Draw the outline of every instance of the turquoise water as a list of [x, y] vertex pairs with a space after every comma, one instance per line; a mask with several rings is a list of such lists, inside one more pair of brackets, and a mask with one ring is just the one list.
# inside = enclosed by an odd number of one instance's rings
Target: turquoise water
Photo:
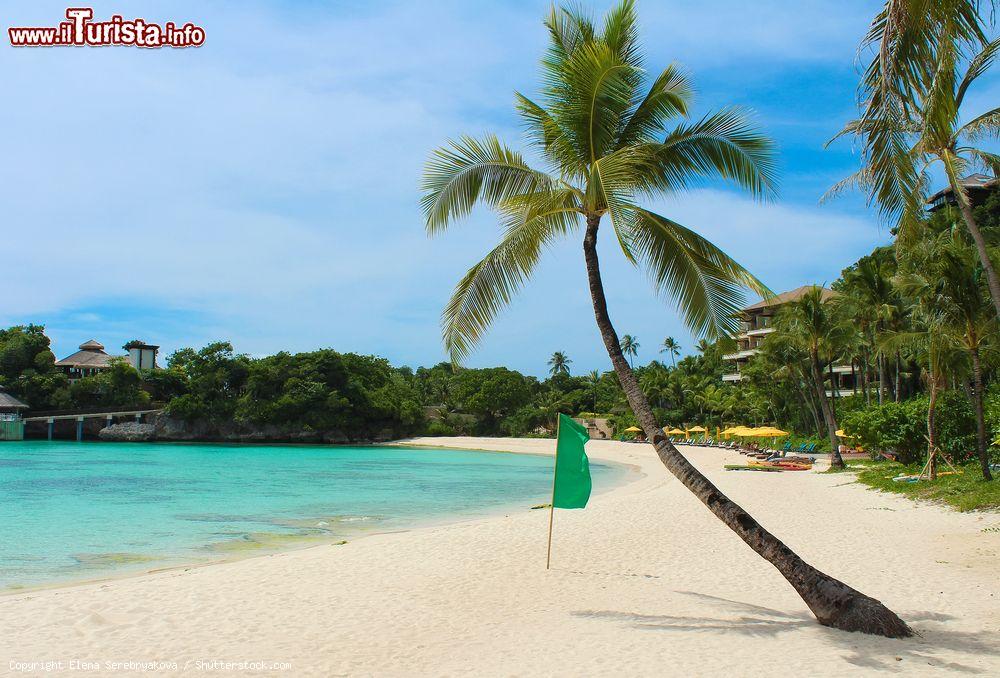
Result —
[[[116, 572], [204, 561], [323, 542], [350, 540], [367, 532], [400, 529], [432, 521], [492, 514], [507, 508], [521, 510], [548, 501], [551, 489], [552, 458], [515, 454], [405, 448], [182, 444], [123, 444], [29, 441], [0, 443], [0, 589], [97, 577]], [[614, 483], [622, 468], [592, 464], [595, 492]]]

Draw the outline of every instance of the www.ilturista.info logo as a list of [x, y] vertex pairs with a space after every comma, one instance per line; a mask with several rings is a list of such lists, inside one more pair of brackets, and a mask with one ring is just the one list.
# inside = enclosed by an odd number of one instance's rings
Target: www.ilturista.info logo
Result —
[[93, 22], [93, 8], [68, 8], [65, 13], [67, 20], [54, 27], [9, 27], [8, 32], [11, 46], [18, 47], [85, 46], [129, 46], [149, 48], [171, 47], [175, 48], [200, 47], [205, 41], [206, 35], [204, 29], [189, 22], [180, 27], [170, 21], [162, 25], [139, 18], [126, 20], [120, 15], [114, 15], [107, 21]]

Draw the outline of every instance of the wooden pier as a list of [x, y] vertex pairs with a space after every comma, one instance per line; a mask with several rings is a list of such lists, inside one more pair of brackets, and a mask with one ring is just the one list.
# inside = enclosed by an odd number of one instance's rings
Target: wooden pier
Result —
[[163, 409], [150, 409], [146, 410], [130, 410], [106, 412], [97, 412], [73, 414], [46, 415], [23, 418], [23, 423], [36, 422], [47, 422], [47, 440], [53, 440], [54, 425], [57, 420], [73, 420], [77, 421], [76, 432], [76, 441], [82, 441], [83, 435], [83, 424], [86, 419], [106, 419], [106, 426], [111, 426], [115, 418], [121, 418], [134, 417], [135, 421], [141, 422], [144, 415], [158, 413]]

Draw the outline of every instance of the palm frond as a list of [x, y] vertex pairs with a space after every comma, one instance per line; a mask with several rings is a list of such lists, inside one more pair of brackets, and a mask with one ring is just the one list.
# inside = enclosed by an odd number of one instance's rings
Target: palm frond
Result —
[[468, 215], [479, 200], [495, 207], [511, 196], [529, 193], [552, 185], [552, 179], [544, 173], [531, 168], [519, 153], [508, 148], [493, 135], [482, 140], [466, 137], [450, 142], [449, 146], [434, 151], [426, 166], [421, 188], [424, 194], [421, 203], [428, 233], [433, 234], [445, 230], [451, 221]]
[[679, 115], [687, 115], [689, 105], [693, 95], [693, 88], [687, 75], [677, 65], [671, 65], [662, 72], [652, 84], [644, 97], [636, 103], [632, 110], [627, 116], [627, 121], [618, 138], [616, 145], [618, 149], [634, 144], [652, 142], [659, 135], [665, 132], [667, 121]]
[[589, 159], [580, 156], [571, 139], [566, 136], [556, 120], [544, 108], [520, 93], [515, 91], [515, 106], [524, 121], [529, 137], [559, 169], [563, 175], [573, 178], [583, 178], [585, 167]]
[[628, 239], [632, 243], [638, 259], [646, 269], [656, 290], [674, 301], [692, 333], [713, 339], [734, 334], [738, 327], [738, 313], [745, 302], [744, 289], [749, 288], [765, 297], [773, 295], [764, 284], [712, 243], [689, 229], [660, 215], [635, 206], [630, 206], [624, 210], [629, 219], [618, 227], [629, 229]]
[[819, 201], [822, 204], [841, 196], [849, 191], [856, 190], [860, 190], [866, 193], [870, 191], [872, 181], [869, 167], [862, 167], [862, 168], [835, 183], [821, 197]]
[[964, 149], [964, 151], [975, 163], [986, 169], [995, 177], [1000, 176], [1000, 155], [996, 154], [981, 149], [969, 148]]
[[[732, 182], [761, 200], [775, 197], [778, 189], [775, 144], [751, 124], [744, 110], [733, 107], [715, 112], [690, 125], [681, 125], [667, 135], [662, 143], [636, 147], [627, 151], [636, 156], [638, 163], [645, 165], [645, 171], [637, 172], [636, 189], [651, 194], [663, 191], [670, 192], [686, 188], [696, 181], [714, 178], [721, 178]], [[640, 158], [641, 153], [647, 154], [647, 158]]]
[[641, 73], [632, 65], [623, 61], [616, 52], [603, 42], [590, 42], [579, 47], [565, 61], [557, 77], [550, 80], [545, 92], [553, 117], [580, 156], [592, 162], [612, 150], [619, 131], [641, 78]]
[[620, 59], [638, 69], [642, 68], [642, 60], [638, 35], [638, 21], [636, 13], [634, 0], [624, 0], [611, 9], [605, 17], [601, 34], [603, 41], [616, 52]]
[[961, 105], [968, 90], [974, 82], [988, 71], [995, 61], [997, 56], [1000, 51], [1000, 39], [996, 39], [986, 44], [982, 50], [970, 60], [964, 76], [960, 83], [955, 97], [957, 106]]
[[959, 136], [964, 140], [975, 141], [975, 140], [1000, 138], [1000, 106], [980, 115], [966, 123], [959, 130]]
[[459, 363], [471, 352], [500, 310], [505, 307], [530, 276], [544, 248], [578, 225], [578, 215], [571, 206], [573, 198], [571, 192], [558, 192], [514, 197], [505, 204], [503, 209], [508, 227], [504, 237], [483, 259], [472, 267], [459, 282], [442, 315], [443, 341], [453, 363]]

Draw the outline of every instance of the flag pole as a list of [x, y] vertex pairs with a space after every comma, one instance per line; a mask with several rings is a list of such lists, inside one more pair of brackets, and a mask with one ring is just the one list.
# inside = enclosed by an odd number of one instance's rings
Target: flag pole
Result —
[[547, 552], [546, 569], [550, 570], [551, 555], [552, 537], [554, 514], [554, 500], [556, 485], [556, 477], [558, 465], [558, 450], [559, 434], [561, 422], [561, 417], [557, 412], [557, 424], [556, 451], [553, 475], [553, 483], [552, 500], [550, 504], [550, 514], [548, 536], [548, 545]]

